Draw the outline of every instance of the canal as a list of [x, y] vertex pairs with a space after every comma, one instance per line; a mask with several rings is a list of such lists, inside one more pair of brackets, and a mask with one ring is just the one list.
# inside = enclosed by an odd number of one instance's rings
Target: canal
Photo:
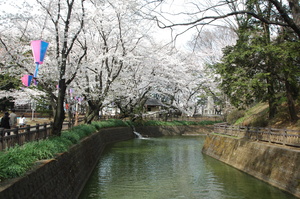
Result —
[[165, 136], [167, 137], [144, 139], [137, 139], [116, 143], [108, 146], [102, 155], [99, 162], [88, 181], [79, 198], [84, 199], [90, 198], [93, 199], [175, 199], [181, 198], [192, 199], [285, 199], [295, 198], [295, 197], [225, 164], [201, 153], [202, 146], [205, 138], [204, 136]]

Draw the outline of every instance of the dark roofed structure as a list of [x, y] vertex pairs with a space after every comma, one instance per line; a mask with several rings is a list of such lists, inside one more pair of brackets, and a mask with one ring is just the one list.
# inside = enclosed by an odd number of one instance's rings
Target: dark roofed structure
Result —
[[164, 106], [165, 106], [162, 102], [157, 99], [151, 98], [149, 98], [145, 103], [146, 110], [149, 111], [160, 111], [160, 108]]
[[164, 104], [163, 104], [158, 100], [153, 98], [149, 98], [149, 100], [148, 98], [145, 104], [145, 105], [150, 106], [164, 106]]

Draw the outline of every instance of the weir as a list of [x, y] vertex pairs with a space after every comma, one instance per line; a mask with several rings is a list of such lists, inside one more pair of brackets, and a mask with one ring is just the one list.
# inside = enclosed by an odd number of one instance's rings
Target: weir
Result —
[[135, 131], [132, 132], [137, 136], [137, 138], [141, 139], [144, 139], [144, 137], [139, 133]]
[[133, 130], [133, 132], [136, 136], [138, 139], [145, 139], [147, 138], [143, 137], [143, 135], [136, 131], [136, 129], [134, 125], [130, 125]]

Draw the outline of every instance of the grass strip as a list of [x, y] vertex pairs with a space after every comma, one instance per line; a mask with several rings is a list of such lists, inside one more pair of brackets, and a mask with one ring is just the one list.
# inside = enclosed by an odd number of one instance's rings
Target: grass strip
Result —
[[6, 150], [0, 152], [0, 181], [11, 178], [19, 177], [25, 174], [37, 161], [45, 159], [49, 159], [54, 158], [56, 154], [66, 152], [72, 145], [76, 144], [83, 138], [103, 128], [121, 126], [127, 126], [129, 125], [121, 120], [107, 120], [109, 121], [93, 122], [92, 124], [88, 125], [85, 124], [74, 127], [72, 129], [62, 132], [61, 136], [53, 136], [48, 139], [30, 142], [26, 143], [21, 146], [17, 145]]

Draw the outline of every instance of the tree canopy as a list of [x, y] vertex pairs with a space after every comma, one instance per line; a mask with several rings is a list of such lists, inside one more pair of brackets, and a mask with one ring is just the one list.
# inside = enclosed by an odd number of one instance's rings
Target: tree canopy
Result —
[[295, 101], [299, 100], [299, 55], [300, 23], [300, 7], [299, 0], [290, 0], [284, 1], [272, 0], [268, 1], [262, 0], [204, 1], [185, 1], [189, 6], [189, 11], [177, 7], [176, 11], [171, 12], [163, 6], [168, 4], [176, 7], [175, 1], [167, 1], [153, 2], [153, 10], [152, 15], [159, 27], [174, 29], [179, 26], [186, 27], [182, 32], [192, 29], [197, 30], [198, 34], [195, 38], [196, 44], [203, 36], [206, 26], [225, 26], [230, 27], [237, 33], [237, 44], [228, 46], [223, 50], [224, 56], [220, 61], [216, 60], [212, 65], [216, 73], [221, 76], [216, 78], [220, 83], [220, 88], [229, 98], [231, 103], [238, 108], [245, 108], [254, 103], [260, 101], [267, 101], [269, 104], [269, 118], [273, 118], [277, 111], [277, 107], [281, 101], [286, 101], [288, 105], [290, 120], [295, 123], [298, 119]]
[[[0, 16], [0, 54], [4, 58], [0, 60], [1, 74], [8, 73], [18, 79], [24, 74], [31, 74], [34, 69], [31, 50], [29, 44], [31, 40], [42, 39], [50, 43], [44, 64], [40, 69], [38, 84], [35, 88], [43, 91], [50, 102], [54, 112], [55, 133], [59, 135], [65, 115], [65, 104], [78, 103], [78, 99], [87, 104], [86, 122], [91, 122], [106, 105], [116, 104], [126, 116], [141, 113], [143, 105], [147, 99], [153, 97], [158, 98], [170, 107], [175, 107], [188, 115], [194, 115], [206, 96], [212, 96], [224, 105], [229, 101], [238, 108], [245, 108], [258, 101], [268, 101], [270, 109], [269, 118], [273, 118], [276, 113], [277, 107], [282, 100], [286, 100], [292, 122], [298, 120], [295, 103], [299, 97], [299, 22], [299, 0], [279, 1], [275, 0], [265, 1], [261, 0], [207, 1], [195, 1], [189, 0], [179, 3], [171, 0], [157, 1], [137, 1], [119, 0], [115, 1], [55, 0], [36, 0], [31, 2], [24, 0], [21, 12], [17, 11], [20, 2], [10, 2], [17, 12], [8, 13], [4, 11]], [[171, 29], [177, 40], [190, 30], [195, 30], [188, 44], [188, 49], [178, 49], [154, 38], [158, 34], [153, 34], [157, 25], [164, 30]], [[218, 28], [206, 28], [209, 24]], [[184, 28], [177, 30], [179, 26]]]

